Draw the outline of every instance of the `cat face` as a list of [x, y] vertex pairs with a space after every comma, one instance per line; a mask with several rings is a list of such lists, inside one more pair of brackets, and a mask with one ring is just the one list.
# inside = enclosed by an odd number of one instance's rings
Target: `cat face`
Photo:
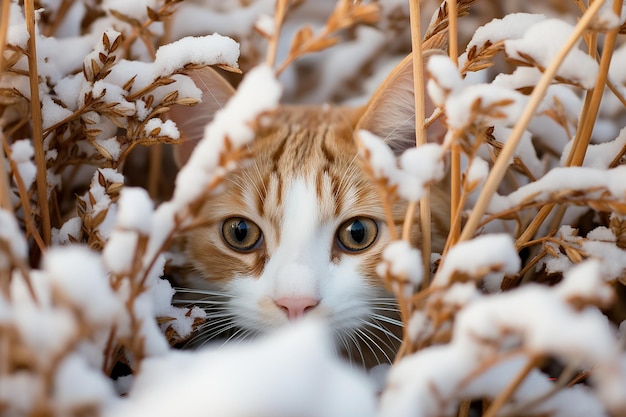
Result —
[[223, 191], [206, 202], [199, 220], [202, 225], [188, 233], [187, 254], [200, 276], [193, 285], [223, 294], [222, 314], [229, 315], [232, 324], [249, 332], [255, 332], [279, 326], [305, 315], [323, 318], [340, 334], [346, 334], [368, 322], [372, 327], [381, 325], [376, 320], [392, 320], [385, 316], [391, 301], [374, 270], [390, 237], [384, 221], [384, 212], [378, 195], [359, 164], [350, 118], [345, 110], [287, 107], [275, 113], [267, 127], [260, 130], [251, 150], [252, 159], [227, 177]]
[[[385, 138], [398, 153], [415, 141], [411, 60], [407, 60], [391, 76], [366, 107], [356, 110], [342, 108], [282, 106], [265, 120], [249, 150], [250, 158], [227, 176], [220, 192], [208, 198], [195, 227], [186, 235], [186, 256], [194, 271], [185, 283], [184, 292], [195, 293], [195, 302], [207, 311], [208, 320], [193, 344], [199, 344], [222, 336], [237, 339], [261, 333], [307, 316], [323, 318], [334, 331], [340, 347], [356, 360], [368, 365], [378, 362], [390, 362], [398, 345], [401, 327], [394, 299], [385, 289], [375, 270], [390, 236], [381, 199], [359, 162], [354, 136], [355, 128], [365, 128]], [[212, 101], [202, 103], [213, 108], [196, 107], [194, 115], [188, 111], [172, 115], [184, 134], [203, 131], [196, 126], [206, 124], [220, 105], [219, 98], [227, 99], [233, 90], [211, 70], [196, 75], [196, 84], [209, 90]], [[435, 223], [447, 216], [443, 195], [434, 194]], [[406, 207], [401, 202], [394, 209], [397, 228], [403, 223]], [[181, 145], [179, 159], [185, 161], [187, 150]], [[416, 226], [412, 236], [415, 243], [419, 243], [419, 232]], [[434, 229], [442, 231], [447, 228], [443, 223]], [[434, 247], [443, 242], [435, 236]]]

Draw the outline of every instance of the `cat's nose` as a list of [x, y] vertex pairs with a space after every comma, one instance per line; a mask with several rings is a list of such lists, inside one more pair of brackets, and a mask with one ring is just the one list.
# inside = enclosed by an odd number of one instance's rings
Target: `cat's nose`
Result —
[[291, 321], [299, 318], [303, 316], [305, 312], [310, 310], [319, 304], [319, 300], [314, 298], [306, 297], [284, 297], [284, 298], [275, 299], [275, 303], [286, 313], [289, 320]]

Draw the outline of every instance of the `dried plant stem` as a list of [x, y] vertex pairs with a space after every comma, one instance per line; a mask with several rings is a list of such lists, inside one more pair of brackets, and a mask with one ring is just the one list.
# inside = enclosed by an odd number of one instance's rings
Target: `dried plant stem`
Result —
[[[592, 91], [588, 111], [585, 118], [579, 122], [580, 126], [574, 139], [574, 143], [568, 156], [566, 163], [567, 166], [578, 166], [582, 165], [599, 109], [605, 87], [612, 56], [615, 46], [619, 28], [616, 28], [609, 31], [605, 39], [602, 56], [600, 60], [600, 65], [599, 74], [594, 87]], [[613, 0], [613, 11], [620, 17], [623, 2], [620, 0]]]
[[22, 204], [22, 207], [24, 211], [25, 220], [25, 224], [28, 231], [32, 236], [42, 253], [45, 249], [45, 245], [38, 230], [33, 218], [29, 195], [17, 166], [11, 157], [10, 149], [5, 137], [0, 134], [0, 140], [3, 142], [0, 145], [0, 151], [8, 156], [9, 163], [15, 179]]
[[532, 409], [543, 402], [544, 402], [555, 395], [570, 384], [578, 371], [580, 364], [570, 362], [562, 372], [557, 381], [552, 387], [552, 388], [541, 395], [525, 403], [520, 404], [508, 413], [508, 415], [516, 415], [524, 413], [524, 411]]
[[469, 415], [471, 403], [470, 401], [464, 401], [460, 403], [458, 417], [469, 417]]
[[[455, 144], [451, 150], [451, 165], [450, 212], [451, 217], [450, 221], [451, 227], [447, 244], [454, 244], [459, 239], [461, 222], [459, 218], [461, 211], [457, 210], [460, 201], [461, 179], [461, 151], [459, 146]], [[457, 1], [453, 1], [447, 0], [449, 27], [448, 37], [449, 39], [449, 56], [458, 67], [458, 29], [457, 22], [458, 18]]]
[[158, 193], [162, 170], [163, 144], [157, 143], [149, 148], [150, 156], [149, 170], [148, 183], [148, 191], [150, 196], [154, 199], [158, 198]]
[[461, 233], [459, 241], [469, 240], [474, 234], [485, 211], [491, 199], [507, 170], [509, 161], [522, 136], [546, 92], [559, 67], [570, 50], [574, 47], [604, 2], [597, 1], [593, 2], [578, 22], [569, 38], [544, 72], [540, 80], [531, 94], [530, 99], [519, 120], [514, 127], [488, 177], [481, 193]]
[[[10, 212], [13, 212], [13, 207], [10, 198], [10, 186], [8, 174], [3, 168], [5, 165], [5, 155], [2, 146], [0, 146], [0, 207]], [[3, 0], [0, 18], [0, 75], [2, 74], [4, 63], [4, 51], [6, 43], [9, 16], [11, 0]], [[0, 132], [0, 141], [3, 136], [2, 132]]]
[[402, 235], [402, 240], [409, 242], [410, 240], [410, 232], [411, 228], [406, 225], [411, 225], [413, 220], [415, 216], [415, 213], [417, 206], [416, 202], [412, 202], [408, 205], [403, 224]]
[[[413, 72], [415, 115], [416, 141], [416, 146], [426, 145], [425, 112], [424, 85], [424, 59], [422, 51], [420, 20], [420, 7], [419, 0], [410, 0], [410, 17], [411, 31]], [[429, 287], [430, 281], [431, 232], [430, 190], [427, 186], [420, 201], [420, 226], [422, 241], [422, 253], [424, 269], [424, 273], [423, 288]], [[405, 222], [404, 227], [410, 229], [412, 221], [410, 217], [409, 222]]]
[[510, 398], [528, 375], [535, 367], [540, 358], [535, 356], [532, 356], [524, 367], [497, 398], [493, 402], [491, 405], [483, 415], [483, 417], [495, 417], [498, 412], [502, 407]]
[[382, 185], [377, 185], [377, 190], [378, 194], [382, 200], [385, 213], [386, 222], [388, 226], [390, 234], [391, 240], [398, 240], [398, 234], [395, 225], [392, 209], [392, 199], [387, 188]]
[[[461, 214], [467, 201], [468, 193], [464, 192], [459, 195], [456, 207], [452, 206], [451, 209], [451, 224], [450, 229], [460, 231], [461, 221], [462, 223]], [[447, 240], [443, 251], [442, 256], [444, 256], [448, 251], [456, 242], [456, 241], [453, 237], [449, 236]]]
[[49, 245], [51, 240], [51, 226], [48, 203], [47, 190], [47, 170], [43, 138], [42, 119], [39, 92], [36, 43], [34, 0], [25, 0], [24, 3], [27, 30], [29, 34], [28, 47], [29, 48], [28, 55], [30, 90], [31, 96], [30, 101], [32, 121], [33, 144], [35, 152], [35, 161], [37, 169], [36, 179], [39, 209], [41, 221], [42, 234], [45, 245]]
[[[616, 39], [619, 32], [619, 28], [610, 30], [605, 39], [598, 77], [595, 85], [591, 93], [587, 95], [573, 144], [566, 160], [565, 166], [581, 166], [583, 162], [591, 137], [592, 132], [599, 109], [607, 79], [610, 64], [613, 51], [615, 47]], [[516, 247], [519, 248], [523, 243], [532, 238], [553, 209], [555, 205], [553, 202], [543, 207], [531, 223], [516, 241]], [[613, 5], [613, 11], [619, 16], [621, 13], [622, 1], [614, 0]], [[592, 4], [583, 17], [588, 14], [591, 8], [602, 2], [598, 1]], [[590, 48], [590, 51], [595, 51], [595, 48]]]
[[274, 67], [276, 58], [277, 50], [281, 32], [282, 27], [285, 17], [287, 9], [288, 0], [276, 0], [275, 8], [274, 25], [274, 31], [269, 42], [268, 48], [267, 52], [266, 63], [270, 68]]
[[6, 44], [7, 35], [9, 20], [11, 0], [2, 0], [2, 8], [0, 18], [0, 75], [4, 68], [4, 52]]

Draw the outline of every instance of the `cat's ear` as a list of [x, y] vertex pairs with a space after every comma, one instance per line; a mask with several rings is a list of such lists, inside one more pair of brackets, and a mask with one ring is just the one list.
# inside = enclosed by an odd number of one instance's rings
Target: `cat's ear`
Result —
[[[396, 154], [400, 154], [408, 148], [415, 146], [415, 114], [412, 55], [409, 55], [396, 67], [379, 87], [366, 106], [364, 113], [357, 124], [356, 128], [370, 131], [386, 141]], [[445, 129], [441, 122], [437, 122], [427, 129], [428, 142], [438, 142], [445, 133]], [[425, 115], [429, 118], [435, 107], [427, 95], [425, 101]], [[424, 62], [432, 55], [443, 53], [439, 50], [426, 50], [424, 54]]]
[[192, 71], [189, 75], [197, 86], [202, 92], [202, 98], [201, 102], [193, 106], [174, 105], [170, 110], [169, 116], [175, 122], [181, 133], [180, 143], [174, 146], [174, 159], [179, 167], [185, 164], [197, 143], [203, 138], [205, 127], [214, 117], [216, 112], [221, 109], [235, 92], [234, 88], [221, 76], [209, 66]]

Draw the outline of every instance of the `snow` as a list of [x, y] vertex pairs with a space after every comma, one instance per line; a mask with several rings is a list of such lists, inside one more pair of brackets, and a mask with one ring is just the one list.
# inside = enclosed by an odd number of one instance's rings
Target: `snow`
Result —
[[55, 400], [55, 404], [59, 412], [67, 415], [71, 414], [72, 410], [83, 409], [90, 406], [99, 408], [116, 399], [113, 387], [111, 381], [98, 369], [92, 368], [80, 355], [74, 354], [67, 357], [62, 360], [54, 377], [54, 391], [52, 395]]
[[330, 336], [319, 322], [304, 322], [289, 327], [253, 344], [244, 344], [227, 349], [208, 349], [195, 352], [173, 352], [165, 357], [149, 359], [143, 362], [142, 371], [135, 379], [129, 396], [107, 415], [119, 417], [139, 415], [166, 416], [182, 413], [190, 417], [207, 415], [232, 416], [259, 415], [285, 416], [304, 415], [311, 417], [341, 417], [350, 415], [367, 417], [375, 415], [374, 391], [364, 375], [342, 363], [334, 356], [330, 343]]
[[154, 208], [154, 204], [146, 190], [138, 187], [125, 187], [120, 193], [120, 197], [118, 202], [117, 227], [123, 229], [136, 231], [143, 235], [149, 235], [152, 228], [152, 216]]
[[444, 150], [439, 144], [427, 144], [417, 147], [410, 148], [403, 152], [399, 160], [399, 168], [395, 155], [389, 146], [383, 139], [368, 131], [360, 130], [357, 134], [360, 145], [360, 156], [365, 159], [375, 179], [382, 179], [390, 186], [397, 185], [397, 192], [403, 198], [409, 201], [418, 201], [423, 194], [425, 186], [440, 179], [444, 176]]
[[567, 190], [581, 191], [597, 189], [605, 189], [609, 192], [609, 196], [615, 199], [620, 199], [626, 191], [623, 179], [626, 174], [626, 167], [620, 166], [611, 170], [582, 167], [554, 168], [543, 177], [534, 182], [523, 186], [506, 196], [494, 195], [490, 203], [488, 211], [493, 213], [502, 210], [506, 210], [530, 200], [539, 201], [545, 200], [552, 193]]
[[469, 190], [473, 190], [477, 187], [481, 186], [487, 177], [489, 173], [489, 164], [483, 159], [476, 155], [471, 161], [465, 173], [465, 187]]
[[117, 137], [110, 137], [108, 138], [96, 138], [94, 145], [98, 150], [106, 159], [116, 161], [119, 159], [121, 152], [121, 146], [119, 141]]
[[399, 280], [400, 282], [410, 284], [407, 295], [410, 296], [421, 283], [423, 278], [423, 270], [421, 253], [418, 249], [411, 246], [410, 243], [403, 240], [399, 240], [388, 244], [382, 254], [382, 262], [377, 266], [376, 271], [379, 276], [384, 279], [386, 276], [390, 276], [395, 280]]
[[428, 61], [427, 66], [428, 72], [431, 78], [427, 84], [427, 90], [430, 97], [435, 105], [440, 107], [444, 105], [446, 98], [450, 92], [456, 91], [462, 88], [463, 82], [457, 67], [449, 57], [440, 55], [433, 55]]
[[228, 166], [224, 167], [219, 166], [219, 156], [224, 151], [226, 139], [236, 149], [241, 148], [254, 139], [255, 134], [250, 125], [259, 115], [276, 107], [281, 93], [281, 86], [276, 80], [272, 70], [264, 64], [250, 71], [240, 85], [236, 93], [222, 109], [217, 112], [213, 121], [206, 127], [204, 138], [198, 143], [186, 165], [180, 171], [176, 180], [176, 187], [173, 202], [180, 205], [190, 202], [199, 197], [213, 180], [216, 174], [220, 174], [220, 170], [233, 168]]
[[166, 76], [183, 67], [188, 64], [203, 65], [213, 65], [218, 63], [225, 64], [234, 67], [238, 66], [237, 61], [239, 57], [239, 48], [237, 43], [233, 39], [217, 34], [199, 37], [187, 37], [160, 47], [157, 51], [154, 64], [155, 68], [155, 78], [159, 76]]
[[146, 122], [144, 129], [144, 134], [147, 136], [153, 135], [156, 136], [166, 136], [172, 139], [176, 140], [180, 138], [180, 133], [174, 122], [170, 120], [163, 121], [158, 118], [152, 118]]
[[441, 180], [445, 174], [444, 163], [444, 157], [445, 155], [443, 147], [437, 144], [428, 143], [417, 147], [410, 148], [402, 153], [399, 164], [403, 174], [400, 180], [398, 192], [402, 197], [409, 201], [417, 201], [421, 198], [425, 185], [434, 182]]
[[150, 295], [154, 302], [156, 317], [166, 317], [174, 319], [160, 325], [163, 330], [171, 326], [178, 336], [184, 339], [192, 333], [194, 322], [198, 319], [202, 319], [206, 317], [206, 313], [200, 308], [195, 306], [190, 309], [184, 308], [177, 308], [172, 305], [172, 298], [176, 291], [171, 286], [170, 282], [164, 279], [157, 279], [149, 289]]
[[159, 2], [156, 0], [135, 0], [131, 2], [124, 0], [105, 0], [103, 3], [103, 7], [110, 10], [114, 10], [127, 16], [141, 21], [147, 17], [147, 12], [146, 10], [148, 7], [154, 10], [158, 10]]
[[[505, 49], [508, 56], [515, 59], [526, 60], [522, 55], [528, 56], [543, 68], [547, 68], [562, 47], [573, 32], [573, 26], [559, 19], [546, 19], [534, 24], [528, 28], [520, 39], [505, 40]], [[594, 59], [580, 49], [572, 49], [558, 70], [557, 75], [581, 84], [583, 88], [589, 89], [593, 88], [598, 72], [598, 64]], [[550, 38], [550, 42], [544, 41]]]
[[60, 105], [54, 102], [50, 96], [46, 95], [47, 96], [42, 97], [42, 118], [43, 116], [42, 125], [44, 129], [46, 129], [67, 118], [73, 114], [73, 112], [67, 108]]
[[490, 22], [476, 30], [471, 40], [468, 44], [466, 50], [468, 51], [473, 47], [480, 47], [489, 42], [493, 44], [497, 42], [509, 39], [518, 39], [523, 37], [526, 33], [529, 27], [545, 20], [545, 16], [540, 14], [518, 13], [511, 13], [500, 19], [494, 19]]
[[[620, 131], [618, 136], [613, 140], [608, 142], [597, 144], [590, 144], [587, 148], [584, 159], [583, 166], [594, 168], [609, 168], [611, 164], [626, 144], [626, 128], [622, 128]], [[561, 164], [564, 165], [571, 148], [573, 141], [570, 141], [564, 148], [561, 159]]]
[[390, 186], [397, 182], [398, 172], [395, 157], [390, 147], [385, 143], [383, 139], [368, 131], [362, 130], [356, 132], [359, 140], [360, 148], [359, 152], [364, 159], [367, 160], [368, 166], [372, 169], [374, 178], [388, 179]]
[[27, 139], [23, 139], [14, 142], [11, 146], [11, 159], [16, 163], [19, 174], [27, 190], [31, 187], [35, 180], [37, 170], [36, 166], [33, 162], [32, 159], [34, 155], [34, 150], [32, 146], [31, 141]]
[[433, 282], [434, 286], [445, 286], [450, 284], [455, 274], [462, 274], [467, 275], [471, 278], [480, 278], [490, 272], [497, 272], [503, 274], [516, 274], [519, 270], [521, 262], [514, 246], [511, 236], [503, 234], [490, 234], [476, 237], [471, 240], [459, 243], [451, 248], [441, 264]]
[[81, 246], [66, 246], [68, 247], [53, 248], [49, 249], [44, 259], [43, 265], [52, 286], [61, 291], [70, 303], [81, 310], [89, 322], [99, 325], [112, 325], [116, 320], [117, 316], [121, 314], [122, 306], [109, 284], [108, 277], [97, 254]]
[[27, 51], [27, 44], [30, 37], [26, 28], [24, 16], [22, 9], [18, 4], [12, 3], [10, 7], [9, 26], [7, 30], [6, 40], [7, 44], [14, 45]]
[[527, 97], [516, 91], [501, 87], [495, 84], [478, 84], [468, 86], [456, 93], [451, 95], [446, 101], [445, 106], [446, 113], [450, 126], [460, 130], [466, 128], [472, 121], [472, 117], [477, 114], [491, 124], [496, 123], [504, 123], [508, 125], [513, 125], [519, 118], [528, 100]]
[[607, 305], [613, 298], [613, 290], [606, 284], [601, 275], [601, 263], [597, 260], [588, 260], [572, 268], [566, 273], [565, 278], [557, 288], [557, 294], [566, 300], [577, 297], [585, 299], [587, 298], [596, 299], [603, 305]]
[[[10, 252], [10, 255], [18, 259], [25, 260], [28, 256], [28, 246], [25, 240], [14, 216], [4, 209], [0, 208], [0, 240], [6, 245]], [[0, 252], [0, 270], [6, 268], [6, 264], [9, 260], [5, 258], [5, 253]]]
[[256, 29], [260, 31], [265, 36], [270, 37], [274, 36], [275, 30], [275, 26], [274, 17], [268, 14], [262, 13], [258, 17], [254, 25]]
[[131, 272], [139, 238], [137, 233], [123, 230], [114, 230], [110, 235], [106, 245], [102, 253], [103, 261], [107, 268], [114, 274], [127, 274]]

